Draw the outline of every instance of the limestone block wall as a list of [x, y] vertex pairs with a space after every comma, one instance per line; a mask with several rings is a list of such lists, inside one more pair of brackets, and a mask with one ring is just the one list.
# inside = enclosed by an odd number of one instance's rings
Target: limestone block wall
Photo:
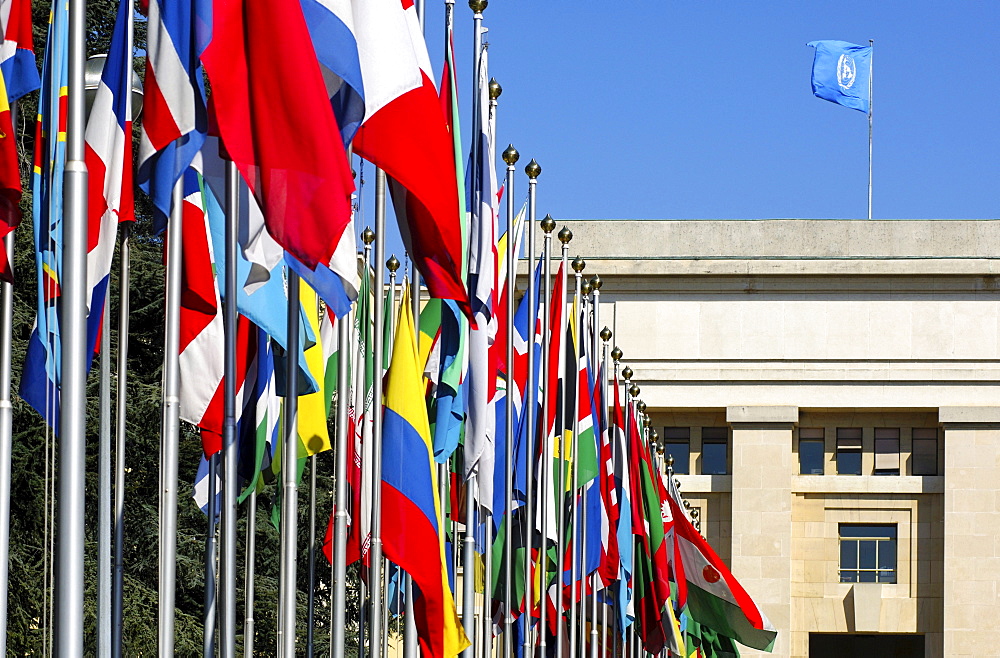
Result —
[[945, 432], [944, 549], [943, 563], [944, 581], [944, 653], [951, 658], [996, 655], [1000, 646], [1000, 407], [942, 407], [939, 413]]
[[[791, 481], [792, 477], [791, 448], [794, 424], [798, 418], [798, 409], [794, 407], [728, 407], [726, 416], [732, 427], [733, 490], [732, 495], [732, 569], [750, 595], [764, 611], [779, 633], [772, 656], [783, 657], [790, 656], [791, 602]], [[743, 655], [768, 655], [758, 651], [747, 650]]]

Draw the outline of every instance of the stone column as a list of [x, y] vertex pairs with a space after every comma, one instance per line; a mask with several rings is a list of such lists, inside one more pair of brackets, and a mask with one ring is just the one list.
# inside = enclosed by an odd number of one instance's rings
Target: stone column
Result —
[[792, 511], [791, 488], [794, 469], [792, 464], [793, 428], [798, 420], [798, 407], [791, 406], [727, 407], [727, 421], [732, 425], [732, 569], [733, 573], [778, 631], [778, 637], [772, 654], [741, 649], [742, 656], [767, 655], [788, 658], [791, 648], [791, 557]]
[[944, 596], [943, 630], [944, 634], [944, 655], [950, 658], [996, 655], [1000, 644], [1000, 492], [1000, 407], [940, 407], [939, 420], [944, 428]]

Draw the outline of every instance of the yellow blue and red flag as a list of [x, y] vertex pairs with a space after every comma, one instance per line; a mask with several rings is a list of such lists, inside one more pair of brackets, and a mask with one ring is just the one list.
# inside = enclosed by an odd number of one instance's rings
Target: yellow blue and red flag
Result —
[[433, 458], [433, 449], [424, 394], [423, 372], [419, 362], [413, 318], [407, 288], [401, 305], [387, 385], [383, 421], [383, 449], [381, 482], [383, 543], [386, 557], [406, 571], [421, 592], [415, 603], [415, 619], [423, 655], [428, 658], [449, 658], [464, 650], [469, 643], [458, 621], [454, 600], [449, 584], [442, 529], [442, 513], [438, 497], [437, 466]]

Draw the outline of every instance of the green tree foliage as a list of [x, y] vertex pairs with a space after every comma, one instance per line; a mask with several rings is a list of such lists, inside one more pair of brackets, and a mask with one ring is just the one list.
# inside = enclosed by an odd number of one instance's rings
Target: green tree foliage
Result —
[[[130, 229], [131, 259], [126, 425], [127, 429], [124, 552], [124, 641], [126, 656], [148, 656], [157, 654], [158, 509], [164, 302], [163, 240], [153, 233], [152, 207], [147, 197], [136, 188], [136, 224]], [[52, 564], [54, 543], [50, 495], [57, 494], [58, 443], [42, 418], [15, 394], [13, 398], [13, 440], [8, 655], [40, 655], [47, 637], [51, 641]], [[201, 452], [201, 442], [194, 428], [184, 425], [181, 438], [178, 488], [180, 492], [177, 546], [176, 655], [201, 655], [203, 632], [207, 520], [190, 496]], [[13, 358], [14, 386], [19, 382], [36, 308], [36, 272], [31, 221], [30, 167], [38, 93], [22, 98], [16, 128], [22, 164], [24, 222], [15, 233], [15, 301]], [[275, 654], [280, 538], [270, 519], [275, 486], [271, 482], [258, 497], [255, 574], [255, 655], [267, 656]], [[88, 382], [87, 438], [85, 592], [85, 645], [88, 656], [96, 654], [97, 618], [98, 401], [99, 369], [96, 357]], [[328, 452], [314, 458], [318, 474], [315, 645], [317, 655], [329, 652], [331, 569], [319, 550], [332, 505], [334, 459]], [[307, 614], [309, 514], [307, 469], [299, 497], [298, 644], [304, 652]], [[118, 5], [110, 0], [88, 1], [88, 54], [107, 52]], [[112, 392], [117, 386], [119, 261], [116, 253], [111, 285]], [[36, 58], [41, 68], [49, 7], [36, 1], [33, 14]], [[350, 655], [358, 620], [357, 566], [349, 574], [348, 638]], [[242, 581], [238, 593], [238, 651], [242, 652], [245, 606]], [[239, 571], [244, 573], [245, 504], [239, 521]], [[136, 52], [145, 53], [145, 23], [136, 20]], [[144, 62], [138, 57], [134, 68], [142, 75]], [[141, 126], [141, 118], [135, 123], [135, 148]]]

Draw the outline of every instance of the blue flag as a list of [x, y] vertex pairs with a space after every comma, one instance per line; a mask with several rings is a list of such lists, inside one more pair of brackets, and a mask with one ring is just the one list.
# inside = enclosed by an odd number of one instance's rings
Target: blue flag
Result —
[[870, 106], [870, 92], [869, 88], [872, 50], [870, 46], [861, 46], [847, 42], [834, 40], [812, 41], [806, 45], [816, 48], [812, 72], [812, 88], [815, 96], [868, 114]]

